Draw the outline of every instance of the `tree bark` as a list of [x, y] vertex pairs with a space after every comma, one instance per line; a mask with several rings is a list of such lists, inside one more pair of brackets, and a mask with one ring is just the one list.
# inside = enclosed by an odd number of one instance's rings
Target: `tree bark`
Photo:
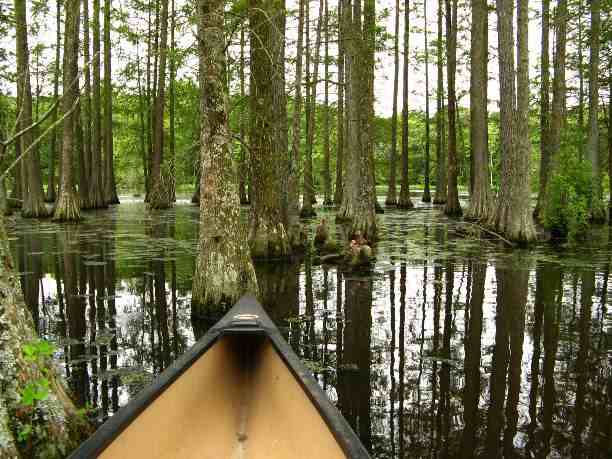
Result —
[[409, 41], [410, 29], [409, 14], [410, 10], [409, 5], [405, 5], [404, 14], [404, 41], [403, 46], [404, 50], [403, 57], [403, 83], [402, 106], [402, 136], [401, 169], [401, 175], [400, 194], [398, 204], [398, 208], [403, 209], [412, 209], [414, 205], [410, 197], [409, 182], [409, 109], [408, 105], [409, 91]]
[[442, 23], [444, 4], [444, 0], [438, 0], [437, 23], [437, 68], [436, 115], [436, 187], [433, 204], [445, 204], [447, 199], [446, 153], [443, 147], [444, 129], [445, 116], [444, 115], [444, 88], [443, 45], [443, 30]]
[[538, 221], [542, 221], [543, 217], [542, 212], [546, 195], [546, 191], [549, 175], [550, 177], [550, 156], [552, 151], [552, 147], [550, 141], [550, 119], [551, 115], [549, 98], [550, 84], [549, 56], [550, 0], [542, 0], [542, 27], [541, 50], [541, 78], [540, 101], [540, 166], [539, 179], [540, 183], [536, 208], [534, 212], [534, 216]]
[[397, 140], [398, 108], [399, 76], [399, 38], [400, 16], [400, 1], [396, 0], [395, 5], [395, 24], [394, 47], [394, 75], [393, 98], [393, 109], [391, 121], [391, 147], [389, 161], [389, 166], [388, 189], [385, 204], [389, 206], [397, 205], [397, 192], [396, 188], [397, 166]]
[[[18, 131], [33, 124], [32, 111], [32, 92], [31, 88], [28, 39], [28, 30], [25, 0], [15, 0], [14, 4], [15, 12], [16, 35], [17, 81], [17, 95]], [[28, 155], [21, 160], [21, 181], [23, 202], [22, 207], [22, 216], [29, 218], [47, 217], [49, 213], [45, 205], [41, 174], [39, 150], [37, 147], [27, 153], [34, 140], [34, 130], [29, 130], [17, 140], [20, 144], [21, 152]]]
[[72, 109], [78, 102], [78, 84], [77, 80], [78, 72], [80, 0], [66, 0], [65, 7], [65, 31], [63, 69], [63, 85], [62, 114], [67, 114], [63, 122], [62, 161], [62, 172], [59, 196], [54, 213], [53, 219], [57, 221], [80, 221], [79, 199], [76, 193], [73, 175], [73, 162], [76, 155], [75, 140], [74, 136], [77, 123], [77, 112]]
[[249, 0], [249, 20], [251, 31], [250, 47], [251, 57], [250, 112], [250, 128], [251, 168], [253, 185], [249, 235], [251, 254], [254, 258], [284, 258], [290, 256], [291, 250], [285, 225], [283, 221], [282, 190], [282, 182], [278, 172], [284, 169], [286, 153], [277, 149], [286, 133], [281, 132], [283, 124], [283, 106], [286, 102], [284, 82], [284, 29], [279, 31], [277, 24], [285, 15], [285, 0], [271, 2], [270, 0]]
[[465, 217], [476, 220], [485, 220], [490, 217], [492, 208], [492, 192], [489, 180], [488, 127], [487, 96], [488, 76], [487, 70], [488, 58], [488, 12], [486, 0], [472, 0], [471, 51], [470, 116], [470, 134], [472, 153], [472, 160], [473, 168], [471, 198], [469, 207]]
[[517, 28], [518, 44], [517, 48], [518, 60], [516, 75], [517, 82], [515, 87], [513, 20], [514, 0], [497, 0], [499, 64], [500, 92], [501, 150], [502, 150], [501, 185], [496, 209], [490, 221], [491, 226], [498, 232], [510, 240], [525, 243], [535, 240], [536, 234], [530, 204], [530, 145], [528, 133], [528, 102], [529, 92], [528, 81], [527, 0], [519, 0]]
[[590, 205], [591, 219], [595, 222], [602, 222], [606, 219], [604, 208], [601, 202], [602, 198], [602, 192], [600, 172], [598, 112], [599, 106], [599, 82], [598, 78], [599, 72], [600, 28], [600, 0], [591, 0], [590, 4], [591, 14], [590, 48], [589, 71], [589, 102], [588, 117], [587, 158], [591, 165], [591, 169], [592, 193]]
[[200, 59], [200, 112], [202, 116], [200, 157], [201, 167], [200, 230], [193, 293], [193, 299], [199, 313], [203, 313], [210, 308], [233, 305], [245, 292], [257, 293], [257, 282], [249, 251], [246, 230], [240, 215], [240, 206], [237, 182], [232, 159], [232, 138], [229, 128], [228, 101], [223, 77], [225, 66], [224, 3], [220, 0], [198, 0], [199, 35], [198, 39]]
[[334, 196], [334, 203], [339, 206], [342, 202], [343, 190], [344, 171], [345, 133], [345, 90], [346, 86], [345, 81], [345, 50], [343, 24], [344, 24], [343, 18], [345, 5], [345, 0], [338, 0], [337, 12], [338, 22], [338, 91], [337, 128], [336, 155], [336, 176]]
[[349, 96], [347, 105], [348, 127], [347, 133], [348, 147], [346, 151], [346, 170], [343, 194], [343, 201], [336, 218], [340, 221], [351, 222], [348, 234], [351, 238], [358, 230], [367, 240], [374, 241], [377, 235], [377, 226], [375, 208], [375, 196], [373, 192], [373, 177], [371, 160], [368, 142], [372, 141], [367, 125], [370, 118], [372, 100], [369, 88], [373, 58], [365, 36], [369, 32], [362, 30], [362, 0], [354, 0], [352, 10], [347, 7], [343, 15], [346, 50], [348, 92]]
[[112, 90], [111, 53], [111, 41], [110, 37], [111, 27], [111, 0], [104, 0], [104, 148], [105, 164], [106, 168], [104, 176], [104, 201], [109, 204], [118, 204], [119, 200], [117, 194], [114, 168], [113, 149], [112, 102], [113, 95]]
[[104, 198], [104, 184], [103, 180], [104, 162], [102, 156], [102, 118], [101, 95], [101, 77], [100, 73], [101, 61], [101, 49], [100, 0], [93, 0], [93, 16], [92, 20], [93, 34], [92, 83], [92, 139], [91, 146], [92, 152], [91, 169], [92, 173], [90, 182], [89, 199], [93, 208], [102, 208], [107, 207]]
[[446, 34], [447, 38], [446, 43], [447, 65], [448, 93], [448, 150], [447, 175], [448, 179], [447, 188], [447, 198], [444, 211], [446, 215], [455, 216], [462, 215], [462, 211], [459, 201], [457, 180], [458, 172], [456, 119], [457, 113], [457, 105], [455, 88], [456, 68], [457, 32], [457, 0], [445, 0], [446, 4]]

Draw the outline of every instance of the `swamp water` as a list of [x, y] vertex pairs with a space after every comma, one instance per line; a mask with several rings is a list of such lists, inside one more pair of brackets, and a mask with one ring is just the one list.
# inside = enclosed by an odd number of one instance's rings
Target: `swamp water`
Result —
[[[574, 249], [539, 246], [529, 251], [505, 249], [495, 242], [464, 239], [456, 233], [464, 224], [445, 219], [437, 208], [421, 207], [409, 212], [389, 211], [379, 217], [381, 235], [374, 272], [367, 276], [341, 273], [336, 267], [315, 265], [309, 257], [293, 264], [263, 264], [256, 267], [264, 305], [275, 323], [376, 458], [447, 457], [612, 457], [612, 321], [610, 312], [612, 239], [606, 226], [594, 231], [587, 242]], [[200, 337], [217, 319], [191, 319], [190, 295], [198, 227], [198, 208], [183, 203], [166, 212], [150, 212], [142, 202], [127, 202], [109, 210], [88, 214], [81, 225], [63, 225], [14, 218], [9, 225], [12, 248], [19, 268], [25, 299], [34, 316], [41, 336], [57, 344], [56, 358], [79, 405], [89, 405], [101, 423], [114, 414]], [[330, 221], [334, 221], [331, 212], [320, 211]]]

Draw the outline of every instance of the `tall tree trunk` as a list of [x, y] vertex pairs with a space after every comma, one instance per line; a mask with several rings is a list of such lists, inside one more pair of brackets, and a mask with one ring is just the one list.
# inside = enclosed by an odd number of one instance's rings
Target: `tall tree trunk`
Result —
[[589, 71], [589, 99], [587, 149], [587, 158], [591, 165], [592, 196], [591, 197], [590, 207], [591, 219], [596, 222], [600, 222], [605, 221], [605, 212], [601, 200], [602, 189], [601, 184], [599, 150], [599, 127], [598, 123], [599, 95], [599, 71], [600, 29], [600, 0], [591, 0], [590, 4], [591, 14], [590, 48]]
[[345, 143], [345, 92], [346, 85], [345, 72], [345, 46], [344, 42], [343, 17], [345, 5], [345, 0], [338, 0], [337, 12], [338, 24], [338, 92], [337, 125], [336, 158], [336, 176], [334, 196], [334, 203], [339, 206], [342, 202], [343, 190], [343, 178]]
[[542, 27], [541, 50], [541, 78], [540, 101], [540, 166], [539, 179], [540, 183], [536, 208], [534, 212], [534, 216], [538, 221], [542, 221], [543, 217], [542, 212], [546, 195], [546, 191], [548, 180], [550, 173], [550, 156], [553, 151], [550, 141], [550, 104], [549, 100], [550, 84], [549, 56], [550, 0], [542, 0]]
[[446, 4], [446, 34], [447, 38], [446, 43], [447, 65], [448, 93], [448, 150], [447, 175], [448, 179], [447, 190], [447, 198], [444, 211], [446, 215], [458, 216], [462, 214], [462, 210], [459, 202], [457, 178], [458, 178], [458, 163], [456, 121], [457, 104], [455, 88], [456, 66], [457, 36], [457, 0], [445, 0]]
[[437, 23], [437, 40], [436, 44], [437, 64], [437, 80], [436, 103], [436, 187], [433, 204], [442, 204], [446, 203], [447, 197], [447, 183], [446, 152], [443, 144], [444, 132], [444, 83], [443, 50], [443, 30], [442, 23], [444, 4], [444, 0], [438, 0]]
[[80, 9], [80, 0], [66, 0], [65, 7], [65, 29], [63, 71], [63, 86], [62, 113], [65, 117], [63, 123], [62, 160], [62, 171], [59, 195], [54, 214], [53, 219], [57, 221], [76, 221], [80, 220], [79, 200], [75, 189], [73, 165], [74, 159], [78, 153], [75, 148], [75, 131], [77, 124], [77, 112], [75, 109], [78, 103], [78, 64]]
[[399, 76], [399, 38], [400, 16], [400, 1], [396, 0], [395, 5], [395, 24], [394, 47], [394, 75], [393, 98], [393, 109], [391, 121], [391, 145], [389, 163], [388, 189], [385, 204], [389, 206], [397, 205], [397, 188], [396, 184], [397, 170], [397, 140], [398, 108]]
[[232, 136], [229, 128], [228, 101], [223, 76], [225, 69], [224, 0], [198, 0], [199, 33], [198, 38], [200, 61], [200, 112], [202, 117], [200, 158], [201, 168], [200, 229], [193, 293], [193, 299], [199, 313], [203, 313], [208, 309], [225, 305], [233, 305], [245, 292], [257, 293], [257, 282], [249, 251], [246, 230], [241, 218], [237, 183], [232, 160]]
[[112, 112], [112, 83], [111, 60], [111, 40], [110, 36], [111, 28], [111, 0], [104, 0], [104, 138], [104, 153], [106, 170], [104, 176], [104, 201], [109, 204], [119, 204], [116, 186], [114, 167]]
[[292, 141], [288, 164], [288, 197], [287, 220], [289, 234], [291, 245], [296, 245], [299, 241], [301, 229], [300, 220], [299, 185], [301, 154], [301, 148], [302, 132], [301, 128], [302, 120], [302, 106], [303, 102], [302, 93], [303, 57], [303, 40], [305, 21], [305, 10], [309, 0], [299, 0], [298, 27], [297, 47], [296, 54], [295, 87], [295, 92], [292, 125]]
[[424, 12], [424, 35], [425, 57], [425, 128], [425, 159], [424, 182], [424, 191], [422, 197], [422, 202], [431, 202], [430, 181], [430, 122], [430, 103], [429, 80], [429, 56], [428, 33], [428, 23], [427, 4], [426, 0], [423, 4]]
[[[552, 108], [546, 141], [550, 144], [547, 147], [546, 182], [557, 173], [559, 166], [559, 158], [561, 143], [561, 133], [565, 123], [566, 87], [565, 79], [566, 51], [567, 19], [567, 0], [558, 0], [554, 21], [554, 27], [556, 36], [555, 45]], [[550, 195], [545, 189], [545, 193], [538, 217], [542, 220], [545, 208], [549, 203]]]
[[583, 33], [584, 29], [583, 21], [584, 9], [584, 5], [583, 0], [578, 0], [577, 35], [578, 33], [577, 56], [578, 61], [577, 64], [579, 82], [578, 101], [578, 121], [578, 134], [579, 154], [579, 158], [582, 162], [584, 158], [584, 135], [585, 131], [584, 120], [584, 100], [585, 96], [584, 83], [584, 56], [583, 52], [584, 42], [584, 37]]
[[373, 58], [371, 54], [373, 50], [368, 44], [362, 28], [362, 0], [354, 0], [352, 10], [347, 7], [343, 14], [344, 28], [346, 35], [346, 49], [348, 93], [349, 95], [347, 107], [348, 128], [347, 133], [348, 147], [346, 151], [346, 170], [342, 204], [337, 215], [337, 220], [350, 222], [349, 238], [359, 230], [366, 239], [375, 240], [377, 233], [375, 202], [376, 197], [373, 193], [373, 177], [370, 153], [368, 142], [372, 141], [367, 124], [370, 119], [372, 99], [369, 95]]
[[[56, 186], [55, 173], [57, 153], [58, 137], [57, 128], [51, 134], [50, 144], [49, 163], [47, 188], [45, 200], [51, 203], [56, 201]], [[60, 62], [61, 48], [61, 0], [56, 0], [56, 38], [55, 51], [53, 95], [55, 103], [59, 97], [59, 79], [61, 66]], [[58, 120], [58, 109], [55, 107], [52, 117], [52, 125]]]
[[401, 177], [400, 194], [398, 203], [398, 207], [402, 209], [410, 209], [414, 207], [410, 197], [409, 182], [409, 108], [408, 104], [409, 92], [409, 44], [410, 26], [409, 17], [410, 9], [408, 3], [404, 10], [404, 41], [403, 46], [404, 50], [403, 57], [403, 83], [402, 106], [402, 136], [401, 169]]
[[530, 146], [528, 128], [528, 99], [529, 95], [527, 30], [528, 22], [527, 0], [518, 0], [517, 43], [518, 64], [516, 73], [517, 87], [515, 83], [513, 21], [514, 0], [496, 0], [498, 23], [500, 96], [501, 148], [502, 152], [501, 185], [495, 212], [490, 221], [492, 227], [509, 239], [518, 242], [529, 242], [535, 239], [536, 235], [530, 203]]
[[285, 134], [280, 132], [284, 123], [282, 106], [286, 104], [284, 81], [284, 30], [279, 30], [277, 26], [280, 18], [285, 18], [285, 2], [282, 0], [272, 3], [262, 0], [249, 0], [249, 20], [251, 31], [250, 50], [251, 54], [250, 117], [251, 170], [253, 183], [252, 202], [250, 221], [250, 238], [251, 255], [255, 258], [283, 258], [289, 256], [291, 252], [288, 236], [283, 219], [282, 196], [282, 182], [278, 172], [284, 169], [286, 152], [275, 151]]
[[[15, 272], [7, 236], [3, 220], [0, 220], [0, 254], [2, 261], [0, 268], [0, 288], [3, 293], [0, 305], [0, 320], [3, 325], [0, 329], [0, 361], [2, 361], [3, 390], [0, 394], [0, 457], [56, 457], [60, 450], [67, 454], [74, 448], [91, 432], [85, 420], [77, 414], [77, 409], [68, 395], [66, 386], [50, 362], [34, 363], [24, 357], [23, 350], [24, 345], [37, 342], [39, 338], [36, 333], [32, 317], [24, 302], [18, 277]], [[28, 384], [36, 384], [43, 377], [49, 382], [47, 399], [42, 403], [37, 403], [34, 409], [22, 405], [20, 395]], [[29, 437], [24, 441], [18, 439], [27, 425], [33, 428]]]
[[[170, 93], [169, 108], [169, 142], [170, 158], [169, 163], [172, 171], [176, 171], [176, 142], [175, 121], [176, 99], [175, 81], [176, 77], [176, 53], [175, 30], [176, 26], [175, 13], [175, 0], [171, 0], [170, 21], [170, 58], [169, 62], [170, 66], [169, 73], [169, 89]], [[172, 186], [170, 196], [171, 202], [176, 202], [176, 197], [175, 186]]]
[[151, 190], [149, 200], [150, 206], [155, 209], [164, 209], [171, 206], [170, 189], [165, 181], [169, 177], [161, 170], [164, 163], [164, 116], [166, 73], [168, 14], [168, 0], [161, 0], [161, 10], [159, 18], [159, 45], [158, 50], [157, 91], [155, 95], [154, 106], [153, 127], [153, 152], [151, 174]]
[[104, 200], [104, 184], [103, 180], [104, 162], [102, 156], [102, 118], [101, 95], [101, 75], [100, 77], [101, 54], [100, 0], [93, 0], [93, 12], [92, 25], [93, 29], [92, 90], [92, 140], [91, 144], [92, 152], [91, 168], [92, 174], [90, 182], [89, 199], [93, 208], [102, 208], [107, 206]]
[[[25, 0], [15, 0], [14, 4], [15, 12], [17, 72], [17, 114], [18, 120], [17, 124], [19, 131], [33, 124], [32, 111], [32, 94], [30, 78], [29, 52], [28, 41], [28, 30]], [[34, 139], [34, 130], [30, 129], [16, 141], [20, 142], [21, 154], [25, 156], [20, 162], [22, 182], [22, 216], [29, 218], [45, 217], [49, 214], [45, 205], [41, 173], [39, 151], [37, 147], [32, 147]]]
[[488, 127], [487, 96], [488, 76], [487, 70], [488, 58], [488, 12], [486, 0], [472, 0], [471, 51], [470, 116], [470, 134], [472, 153], [472, 162], [473, 166], [471, 198], [466, 217], [477, 220], [485, 220], [490, 217], [492, 208], [492, 192], [489, 180]]
[[[303, 200], [300, 217], [311, 217], [317, 215], [313, 208], [313, 203], [316, 202], [313, 172], [313, 154], [316, 135], [316, 118], [317, 104], [316, 100], [318, 83], [318, 76], [322, 30], [322, 25], [324, 14], [324, 0], [319, 0], [319, 4], [315, 43], [315, 53], [313, 61], [313, 70], [309, 77], [307, 76], [307, 81], [309, 96], [307, 96], [307, 132], [306, 153], [304, 173], [304, 183]], [[307, 69], [307, 75], [310, 73]]]
[[323, 132], [323, 138], [324, 144], [323, 148], [324, 158], [323, 178], [324, 184], [324, 205], [329, 206], [333, 204], [332, 197], [331, 169], [330, 160], [331, 162], [330, 143], [330, 118], [329, 95], [329, 81], [330, 77], [329, 66], [329, 43], [330, 39], [329, 26], [329, 0], [324, 0], [324, 46], [324, 109]]
[[91, 126], [91, 79], [89, 63], [90, 59], [89, 13], [89, 0], [83, 0], [83, 63], [84, 85], [83, 92], [80, 104], [81, 110], [81, 125], [83, 140], [83, 147], [79, 164], [80, 168], [79, 193], [81, 204], [81, 208], [86, 209], [92, 208], [93, 206], [89, 198], [89, 182], [91, 175], [91, 137], [92, 133]]
[[[608, 183], [612, 183], [612, 60], [608, 64]], [[608, 223], [612, 226], [612, 185], [610, 185], [610, 194], [608, 197], [609, 201], [608, 206], [608, 214], [609, 218]]]
[[249, 173], [247, 154], [247, 149], [245, 145], [246, 140], [246, 123], [248, 118], [246, 98], [245, 75], [245, 28], [243, 25], [240, 32], [240, 56], [239, 67], [240, 89], [240, 95], [241, 105], [239, 122], [240, 138], [241, 140], [240, 145], [239, 168], [240, 172], [239, 177], [239, 196], [241, 204], [249, 204], [247, 188]]

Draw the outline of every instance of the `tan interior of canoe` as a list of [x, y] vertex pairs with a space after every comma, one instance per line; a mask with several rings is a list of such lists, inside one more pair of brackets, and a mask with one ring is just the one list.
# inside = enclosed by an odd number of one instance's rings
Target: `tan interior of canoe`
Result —
[[223, 336], [134, 420], [101, 454], [101, 458], [209, 458], [213, 459], [228, 458], [234, 459], [311, 458], [317, 459], [346, 457], [333, 435], [300, 385], [267, 338], [231, 336]]

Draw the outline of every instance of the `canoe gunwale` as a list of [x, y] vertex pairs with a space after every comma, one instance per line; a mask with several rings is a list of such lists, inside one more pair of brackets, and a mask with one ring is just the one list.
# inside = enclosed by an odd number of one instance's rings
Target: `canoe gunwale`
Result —
[[[150, 405], [222, 337], [229, 335], [242, 335], [267, 337], [281, 359], [290, 371], [320, 415], [347, 457], [353, 459], [369, 459], [370, 455], [346, 420], [329, 399], [312, 375], [282, 336], [279, 330], [253, 295], [246, 295], [214, 326], [199, 340], [165, 370], [145, 389], [98, 428], [96, 432], [68, 457], [72, 459], [81, 459], [97, 457]], [[257, 316], [256, 324], [251, 320], [242, 325], [234, 319], [244, 314]]]

